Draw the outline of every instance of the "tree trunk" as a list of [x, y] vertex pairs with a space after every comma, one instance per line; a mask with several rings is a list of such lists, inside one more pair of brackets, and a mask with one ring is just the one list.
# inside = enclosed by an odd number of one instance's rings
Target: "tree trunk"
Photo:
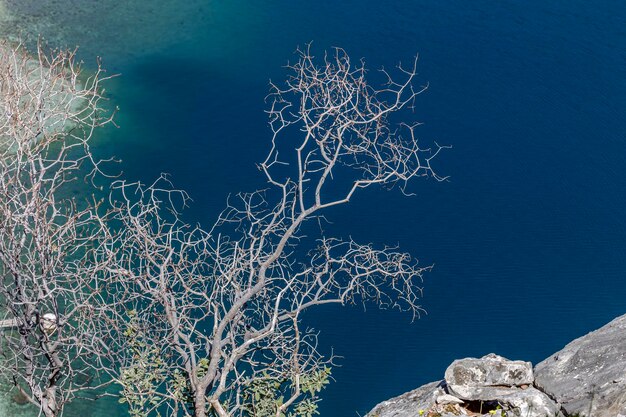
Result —
[[42, 403], [41, 404], [43, 413], [47, 417], [56, 417], [58, 412], [56, 398], [56, 387], [50, 387], [46, 389], [46, 390], [42, 399]]
[[205, 393], [198, 393], [195, 397], [195, 417], [207, 417], [206, 404], [206, 398], [204, 394]]

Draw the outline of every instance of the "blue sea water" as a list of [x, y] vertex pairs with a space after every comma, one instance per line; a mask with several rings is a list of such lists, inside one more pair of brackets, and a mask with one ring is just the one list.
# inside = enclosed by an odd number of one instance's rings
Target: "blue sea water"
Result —
[[396, 191], [367, 190], [350, 205], [330, 212], [331, 233], [365, 242], [396, 244], [435, 269], [425, 277], [423, 306], [429, 313], [413, 323], [408, 315], [368, 308], [322, 308], [307, 315], [306, 321], [320, 330], [321, 347], [343, 356], [320, 406], [322, 417], [362, 416], [376, 403], [442, 377], [452, 359], [494, 352], [512, 358], [537, 362], [579, 336], [626, 312], [626, 6], [622, 0], [582, 1], [444, 0], [362, 1], [209, 0], [130, 2], [119, 5], [108, 0], [98, 3], [110, 13], [81, 12], [80, 2], [65, 1], [77, 11], [44, 27], [50, 39], [81, 45], [81, 55], [88, 64], [96, 54], [103, 56], [106, 68], [122, 75], [109, 84], [110, 99], [119, 107], [118, 128], [102, 131], [97, 152], [119, 155], [126, 177], [148, 181], [162, 172], [170, 172], [176, 185], [188, 190], [194, 200], [187, 219], [210, 225], [229, 193], [256, 189], [264, 184], [254, 164], [263, 159], [271, 139], [263, 104], [269, 81], [285, 78], [284, 66], [296, 47], [312, 40], [315, 52], [341, 45], [354, 59], [364, 57], [370, 68], [390, 67], [419, 53], [419, 83], [429, 83], [429, 91], [418, 97], [414, 117], [425, 124], [418, 131], [423, 141], [454, 145], [437, 160], [437, 170], [450, 181], [417, 180], [411, 189], [417, 195], [406, 198]]

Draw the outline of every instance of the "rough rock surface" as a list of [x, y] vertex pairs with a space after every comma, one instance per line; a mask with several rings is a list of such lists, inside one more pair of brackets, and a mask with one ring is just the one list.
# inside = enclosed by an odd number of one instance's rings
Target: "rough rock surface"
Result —
[[489, 354], [480, 359], [468, 358], [454, 361], [445, 372], [445, 377], [450, 393], [466, 400], [491, 400], [503, 396], [512, 394], [512, 389], [525, 385], [531, 385], [533, 381], [533, 371], [531, 362], [517, 361], [512, 361], [494, 354]]
[[436, 403], [439, 404], [462, 404], [465, 402], [464, 401], [452, 395], [448, 394], [442, 394], [444, 395], [437, 396], [436, 399]]
[[491, 353], [479, 359], [468, 358], [455, 361], [446, 369], [444, 381], [432, 383], [378, 405], [365, 417], [461, 417], [465, 416], [504, 417], [558, 417], [578, 415], [582, 417], [626, 417], [626, 314], [616, 319], [600, 329], [573, 341], [563, 349], [537, 365], [534, 371], [530, 362], [512, 361]]
[[532, 387], [522, 390], [516, 390], [507, 395], [499, 397], [493, 398], [505, 410], [508, 417], [553, 417], [559, 414], [560, 410], [560, 406], [544, 393]]
[[367, 414], [367, 417], [419, 417], [419, 410], [427, 410], [434, 406], [437, 397], [446, 393], [441, 389], [443, 381], [436, 381], [428, 384], [399, 396], [383, 402], [379, 404]]
[[577, 414], [596, 417], [614, 417], [619, 414], [626, 415], [626, 314], [616, 319], [599, 329], [571, 342], [560, 351], [538, 364], [535, 369], [536, 378], [535, 385], [560, 403], [568, 415]]

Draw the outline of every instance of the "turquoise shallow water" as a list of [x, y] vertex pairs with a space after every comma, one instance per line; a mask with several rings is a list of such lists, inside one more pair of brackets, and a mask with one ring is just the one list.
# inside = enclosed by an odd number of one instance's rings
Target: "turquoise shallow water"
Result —
[[[320, 309], [305, 318], [321, 332], [321, 345], [345, 357], [322, 403], [322, 416], [338, 417], [362, 415], [378, 402], [441, 377], [446, 366], [455, 358], [492, 352], [537, 362], [575, 338], [626, 312], [626, 226], [624, 214], [626, 203], [626, 7], [622, 1], [475, 1], [445, 0], [330, 2], [168, 0], [114, 2], [48, 1], [7, 2], [23, 29], [42, 31], [51, 43], [81, 44], [81, 55], [88, 63], [101, 54], [108, 69], [123, 74], [109, 85], [111, 99], [120, 107], [119, 128], [101, 132], [98, 152], [118, 154], [127, 177], [149, 180], [164, 171], [171, 173], [176, 184], [189, 190], [194, 200], [187, 218], [209, 224], [229, 193], [258, 188], [262, 183], [254, 164], [263, 158], [269, 139], [263, 103], [268, 79], [280, 80], [285, 74], [281, 68], [296, 46], [312, 40], [318, 51], [335, 45], [344, 47], [354, 57], [364, 57], [372, 68], [391, 65], [420, 53], [420, 79], [431, 88], [417, 100], [415, 117], [422, 122], [420, 137], [455, 146], [438, 160], [438, 170], [452, 178], [448, 183], [416, 182], [412, 199], [374, 189], [356, 199], [353, 205], [330, 213], [333, 233], [366, 242], [398, 244], [435, 268], [426, 278], [424, 305], [429, 314], [413, 324], [407, 316], [371, 309]], [[108, 404], [89, 408], [93, 415], [112, 415]]]

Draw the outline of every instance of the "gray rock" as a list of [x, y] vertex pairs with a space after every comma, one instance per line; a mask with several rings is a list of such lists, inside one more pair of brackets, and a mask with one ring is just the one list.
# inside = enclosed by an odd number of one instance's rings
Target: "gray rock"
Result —
[[452, 395], [448, 394], [444, 394], [437, 397], [436, 398], [436, 403], [439, 404], [462, 404], [465, 402], [464, 401]]
[[537, 389], [531, 387], [523, 390], [517, 390], [511, 394], [493, 399], [499, 403], [506, 412], [506, 416], [511, 417], [552, 417], [558, 415], [561, 407], [545, 394]]
[[578, 413], [585, 416], [602, 417], [614, 417], [620, 414], [626, 415], [626, 314], [616, 319], [599, 329], [571, 342], [561, 350], [537, 365], [535, 369], [535, 385], [561, 404], [565, 412], [569, 415]]
[[447, 369], [445, 373], [445, 379], [450, 393], [462, 399], [469, 400], [491, 400], [511, 394], [523, 385], [529, 385], [533, 383], [533, 371], [531, 362], [517, 361], [512, 361], [494, 354], [489, 354], [480, 359], [468, 358], [454, 361]]
[[420, 409], [424, 417], [427, 415], [426, 411], [435, 406], [436, 397], [446, 394], [442, 388], [442, 381], [438, 381], [427, 384], [417, 389], [383, 402], [379, 404], [366, 415], [366, 417], [420, 417]]
[[[480, 417], [550, 417], [577, 414], [590, 417], [626, 417], [626, 314], [600, 329], [570, 343], [564, 349], [537, 365], [534, 372], [529, 362], [513, 361], [491, 354], [479, 359], [469, 358], [453, 362], [445, 372], [445, 381], [432, 383], [378, 405], [366, 416], [371, 417], [427, 417], [478, 416], [477, 413], [492, 410]], [[496, 404], [502, 408], [495, 412]]]

